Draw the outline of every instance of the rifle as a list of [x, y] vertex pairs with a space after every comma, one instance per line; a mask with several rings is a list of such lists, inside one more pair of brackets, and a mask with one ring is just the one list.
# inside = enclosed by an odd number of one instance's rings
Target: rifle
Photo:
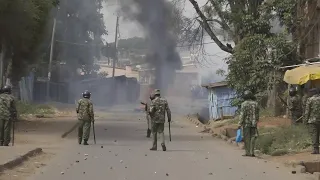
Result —
[[169, 137], [171, 143], [171, 122], [169, 122]]
[[285, 106], [288, 107], [288, 104], [281, 98], [279, 94], [278, 93], [278, 97]]
[[147, 103], [143, 102], [141, 102], [139, 103], [145, 106], [145, 111], [147, 112], [148, 107], [147, 109]]
[[148, 105], [146, 103], [141, 101], [140, 104], [144, 105]]
[[92, 121], [92, 123], [93, 127], [92, 125], [93, 129], [94, 141], [95, 145], [96, 143], [96, 139], [95, 130], [94, 121]]

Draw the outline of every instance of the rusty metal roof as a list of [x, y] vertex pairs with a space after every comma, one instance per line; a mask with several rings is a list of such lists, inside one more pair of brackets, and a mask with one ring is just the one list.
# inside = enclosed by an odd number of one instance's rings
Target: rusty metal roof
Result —
[[228, 85], [227, 81], [220, 81], [222, 82], [211, 83], [203, 85], [202, 86], [202, 87], [209, 88], [221, 87], [228, 86]]

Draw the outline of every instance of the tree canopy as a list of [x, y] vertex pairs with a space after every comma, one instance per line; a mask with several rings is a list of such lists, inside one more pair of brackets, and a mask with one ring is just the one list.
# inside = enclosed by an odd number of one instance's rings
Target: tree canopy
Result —
[[28, 69], [29, 65], [35, 63], [36, 59], [38, 46], [41, 42], [46, 29], [46, 25], [48, 20], [49, 14], [52, 8], [57, 5], [58, 1], [56, 0], [33, 0], [29, 1], [21, 0], [15, 0], [5, 1], [1, 0], [0, 3], [0, 52], [5, 55], [4, 65], [5, 65], [7, 71], [6, 75], [10, 77], [14, 80], [19, 80], [21, 76], [25, 74]]
[[[210, 0], [202, 7], [199, 6], [196, 0], [189, 0], [196, 11], [198, 16], [197, 20], [201, 26], [215, 43], [219, 46], [221, 50], [231, 54], [226, 60], [228, 67], [227, 79], [230, 86], [236, 90], [240, 96], [246, 90], [251, 90], [256, 94], [265, 93], [275, 79], [274, 73], [280, 66], [295, 64], [301, 60], [296, 55], [297, 44], [292, 41], [288, 41], [288, 35], [292, 35], [299, 24], [296, 9], [298, 1], [296, 0]], [[220, 39], [219, 35], [215, 33], [214, 28], [221, 28], [225, 33], [234, 43], [236, 47], [232, 47], [228, 44], [224, 44]], [[271, 32], [272, 26], [272, 22], [277, 18], [287, 30], [280, 33]]]

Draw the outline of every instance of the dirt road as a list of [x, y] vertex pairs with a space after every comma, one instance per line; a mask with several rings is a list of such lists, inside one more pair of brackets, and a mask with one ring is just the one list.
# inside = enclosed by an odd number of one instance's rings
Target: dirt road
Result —
[[[172, 142], [168, 142], [168, 136], [167, 136], [167, 152], [162, 152], [159, 144], [157, 153], [149, 151], [151, 144], [151, 140], [146, 138], [146, 122], [144, 121], [142, 113], [131, 113], [127, 111], [116, 111], [118, 112], [107, 113], [98, 119], [96, 125], [97, 145], [92, 145], [93, 141], [91, 136], [90, 146], [79, 146], [74, 133], [69, 136], [63, 146], [63, 150], [52, 159], [39, 167], [33, 168], [35, 174], [28, 174], [18, 179], [39, 180], [54, 180], [58, 179], [63, 180], [76, 179], [80, 180], [95, 179], [107, 179], [120, 180], [129, 179], [134, 180], [155, 179], [170, 179], [174, 180], [183, 179], [187, 180], [202, 179], [239, 180], [237, 179], [254, 180], [281, 179], [302, 180], [306, 178], [305, 176], [300, 174], [292, 175], [290, 170], [280, 165], [254, 158], [248, 158], [242, 157], [242, 151], [221, 141], [212, 139], [209, 135], [196, 133], [197, 128], [186, 122], [174, 118], [175, 122], [172, 125]], [[166, 135], [168, 135], [168, 128], [166, 129]], [[19, 178], [9, 177], [13, 180]], [[36, 160], [30, 160], [34, 164]]]

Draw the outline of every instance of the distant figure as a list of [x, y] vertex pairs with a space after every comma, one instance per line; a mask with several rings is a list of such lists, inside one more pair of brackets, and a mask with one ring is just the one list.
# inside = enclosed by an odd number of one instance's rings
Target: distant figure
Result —
[[161, 140], [162, 138], [161, 144], [163, 151], [166, 151], [165, 141], [164, 132], [165, 114], [167, 113], [168, 122], [170, 123], [171, 121], [171, 113], [167, 100], [161, 97], [160, 94], [160, 90], [158, 89], [157, 88], [154, 92], [154, 96], [155, 96], [151, 103], [150, 110], [150, 114], [152, 121], [152, 125], [153, 125], [152, 129], [153, 137], [153, 145], [151, 149], [149, 149], [153, 151], [157, 150], [157, 134], [158, 132], [161, 136]]
[[80, 121], [78, 129], [78, 143], [81, 144], [82, 142], [83, 139], [84, 141], [83, 145], [88, 145], [88, 141], [90, 134], [91, 123], [94, 122], [94, 116], [93, 105], [90, 99], [91, 95], [91, 94], [88, 90], [81, 94], [83, 94], [83, 98], [79, 100], [77, 106], [76, 110], [78, 118], [79, 122]]
[[308, 125], [310, 129], [310, 133], [312, 137], [313, 151], [311, 154], [319, 154], [319, 145], [320, 125], [320, 100], [319, 89], [317, 88], [313, 88], [315, 89], [311, 89], [310, 92], [311, 97], [307, 99], [304, 117], [304, 123], [308, 124]]
[[245, 149], [245, 154], [242, 156], [248, 156], [255, 157], [254, 150], [255, 146], [255, 142], [258, 136], [257, 125], [257, 124], [259, 120], [259, 108], [258, 104], [255, 100], [254, 96], [253, 95], [250, 91], [245, 91], [244, 93], [244, 97], [245, 101], [241, 104], [239, 125], [238, 129], [243, 128], [243, 132]]
[[1, 116], [0, 121], [0, 145], [3, 146], [9, 146], [9, 144], [11, 140], [11, 132], [13, 121], [16, 121], [17, 119], [17, 112], [15, 100], [13, 96], [11, 94], [12, 90], [10, 86], [4, 86], [2, 89], [2, 91], [0, 97], [0, 112]]
[[302, 112], [302, 101], [299, 95], [297, 95], [297, 89], [295, 88], [290, 88], [289, 91], [289, 97], [290, 95], [288, 107], [291, 113], [291, 117], [292, 125], [295, 125], [300, 118], [301, 120]]

